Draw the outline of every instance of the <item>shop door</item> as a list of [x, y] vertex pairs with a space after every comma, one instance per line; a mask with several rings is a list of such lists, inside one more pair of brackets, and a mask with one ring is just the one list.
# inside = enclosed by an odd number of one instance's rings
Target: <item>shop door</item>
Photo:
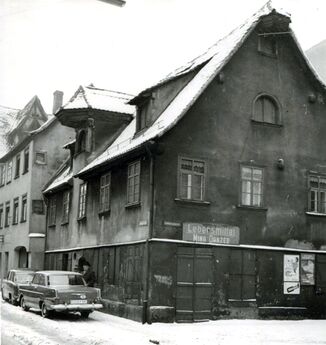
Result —
[[182, 321], [187, 322], [207, 320], [211, 318], [212, 290], [213, 286], [212, 259], [212, 255], [210, 249], [204, 248], [200, 248], [178, 247], [177, 264], [177, 276], [176, 299], [176, 317], [177, 321]]

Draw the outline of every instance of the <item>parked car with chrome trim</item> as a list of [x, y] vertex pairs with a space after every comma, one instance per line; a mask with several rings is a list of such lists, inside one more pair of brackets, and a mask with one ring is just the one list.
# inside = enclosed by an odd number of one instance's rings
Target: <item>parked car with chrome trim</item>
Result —
[[20, 287], [21, 296], [20, 297], [20, 305], [26, 312], [31, 308], [40, 308], [42, 317], [48, 317], [52, 316], [53, 312], [80, 312], [83, 318], [87, 318], [89, 314], [95, 310], [103, 308], [101, 301], [101, 296], [100, 289], [91, 287], [87, 287], [85, 281], [80, 273], [65, 271], [40, 271], [35, 273], [32, 281], [28, 284]]
[[12, 305], [18, 305], [20, 292], [19, 293], [20, 286], [25, 285], [32, 281], [34, 275], [34, 271], [30, 269], [12, 269], [8, 271], [6, 278], [2, 280], [1, 292], [3, 300], [9, 301]]

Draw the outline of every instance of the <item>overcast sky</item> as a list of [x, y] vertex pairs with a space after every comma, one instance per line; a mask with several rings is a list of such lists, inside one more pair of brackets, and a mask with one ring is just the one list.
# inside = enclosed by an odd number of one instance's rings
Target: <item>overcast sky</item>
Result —
[[[201, 53], [209, 46], [237, 26], [266, 3], [265, 0], [127, 0], [127, 5], [121, 8], [96, 0], [0, 0], [0, 104], [15, 108], [21, 108], [37, 93], [46, 111], [51, 113], [53, 92], [56, 88], [65, 92], [65, 102], [71, 97], [79, 85], [92, 83], [99, 87], [135, 94], [163, 77], [172, 70]], [[280, 5], [292, 15], [292, 26], [304, 51], [326, 38], [326, 0], [275, 0], [275, 4]]]

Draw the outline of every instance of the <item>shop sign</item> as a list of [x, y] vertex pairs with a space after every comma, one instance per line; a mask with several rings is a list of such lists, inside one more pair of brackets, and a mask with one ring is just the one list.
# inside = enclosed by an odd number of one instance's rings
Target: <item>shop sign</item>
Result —
[[300, 269], [300, 259], [299, 255], [284, 255], [284, 275], [283, 280], [284, 290], [284, 294], [300, 294], [300, 281], [299, 277]]
[[187, 241], [218, 244], [239, 244], [240, 232], [239, 227], [222, 224], [210, 223], [203, 224], [199, 223], [183, 223], [183, 240]]
[[301, 284], [304, 285], [314, 285], [315, 283], [315, 278], [314, 274], [315, 270], [315, 256], [314, 254], [310, 254], [302, 253], [301, 256]]

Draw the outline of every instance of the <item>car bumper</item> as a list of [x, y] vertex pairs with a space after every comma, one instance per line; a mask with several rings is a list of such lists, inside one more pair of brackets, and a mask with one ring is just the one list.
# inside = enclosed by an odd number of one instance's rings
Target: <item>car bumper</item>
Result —
[[81, 305], [77, 304], [72, 304], [66, 305], [64, 304], [50, 305], [49, 308], [50, 309], [57, 311], [78, 311], [91, 310], [89, 311], [97, 310], [103, 308], [103, 305], [99, 303], [94, 303], [90, 304], [85, 304]]

